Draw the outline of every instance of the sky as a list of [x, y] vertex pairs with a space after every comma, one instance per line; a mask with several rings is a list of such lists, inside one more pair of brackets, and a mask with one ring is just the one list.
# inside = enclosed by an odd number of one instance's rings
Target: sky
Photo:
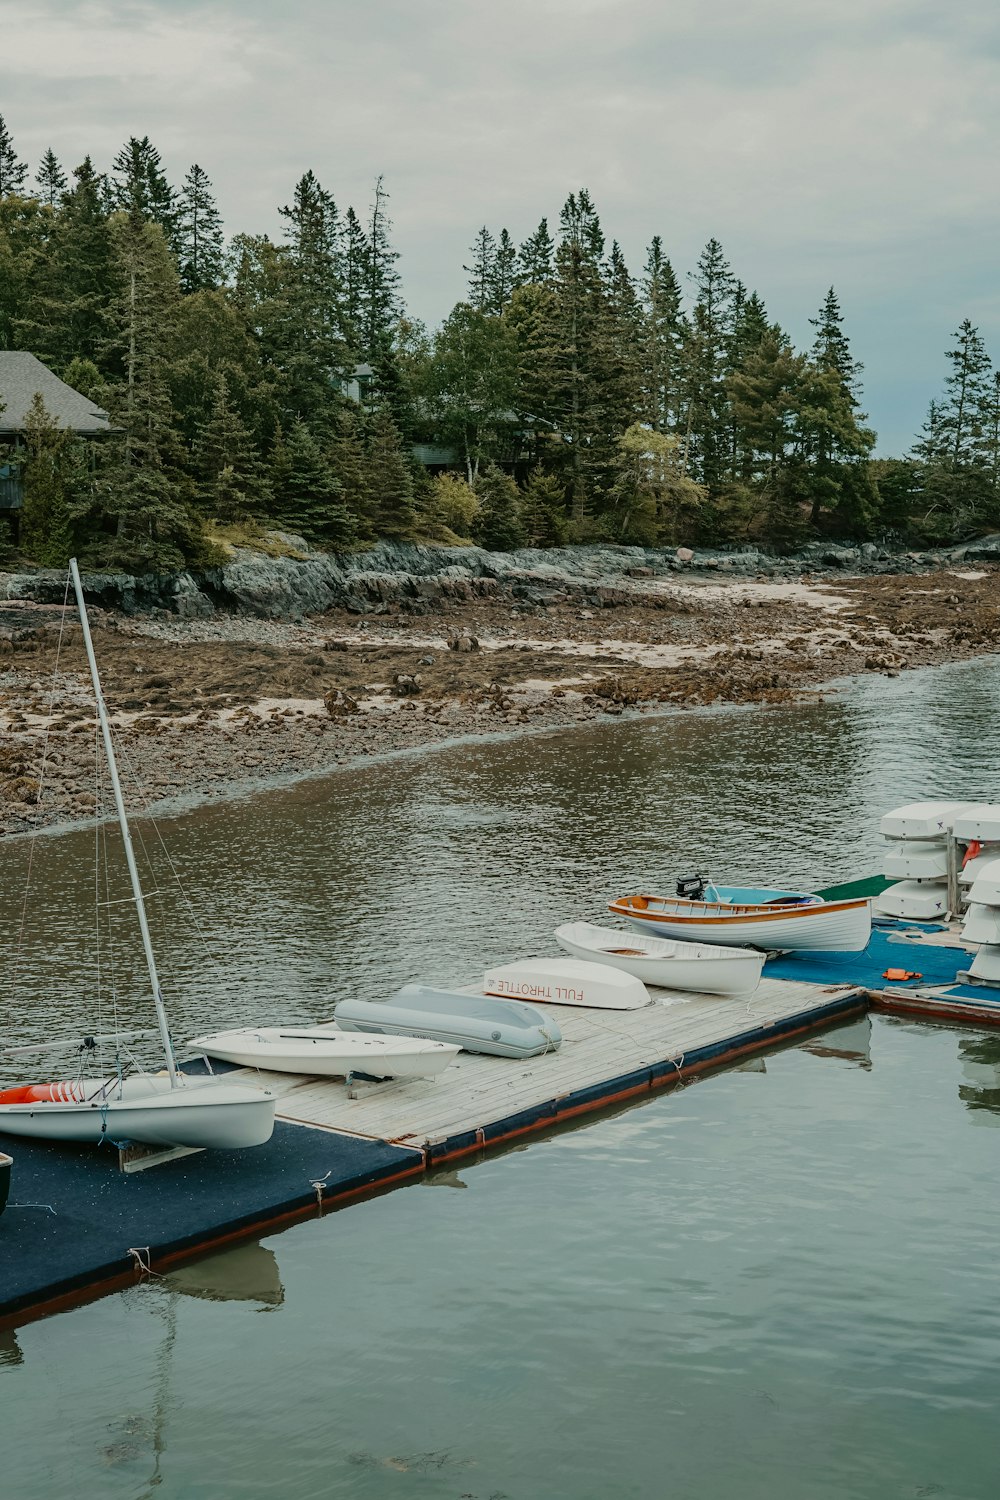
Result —
[[1000, 363], [996, 141], [1000, 138], [1000, 7], [988, 0], [948, 7], [928, 0], [281, 0], [0, 0], [4, 62], [0, 106], [19, 154], [33, 166], [50, 145], [68, 169], [89, 153], [104, 170], [128, 135], [149, 135], [176, 183], [196, 160], [212, 178], [228, 231], [279, 233], [278, 207], [290, 200], [296, 179], [310, 167], [339, 203], [366, 213], [376, 176], [384, 174], [409, 311], [434, 327], [464, 292], [463, 260], [480, 224], [524, 240], [544, 214], [554, 226], [567, 193], [585, 185], [635, 273], [656, 233], [685, 282], [706, 240], [719, 238], [736, 273], [802, 347], [828, 286], [837, 288], [855, 355], [864, 363], [864, 403], [884, 454], [905, 452], [942, 384], [952, 332], [971, 317]]

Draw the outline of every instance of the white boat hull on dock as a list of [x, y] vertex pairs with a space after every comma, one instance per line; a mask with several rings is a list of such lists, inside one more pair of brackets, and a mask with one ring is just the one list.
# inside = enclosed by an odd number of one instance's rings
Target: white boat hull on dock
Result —
[[643, 933], [629, 934], [583, 922], [560, 925], [554, 935], [560, 947], [574, 956], [621, 970], [646, 984], [708, 995], [750, 995], [758, 986], [766, 956], [763, 952], [654, 937]]
[[0, 1132], [38, 1139], [88, 1144], [128, 1141], [151, 1146], [226, 1149], [247, 1148], [265, 1143], [273, 1132], [275, 1098], [263, 1089], [215, 1078], [185, 1077], [181, 1086], [172, 1088], [166, 1075], [139, 1075], [129, 1078], [105, 1093], [99, 1079], [64, 1085], [65, 1091], [80, 1090], [82, 1097], [59, 1100], [4, 1104], [0, 1109]]
[[423, 1038], [360, 1034], [331, 1022], [316, 1025], [238, 1029], [193, 1039], [191, 1046], [210, 1057], [247, 1067], [324, 1077], [347, 1077], [359, 1073], [380, 1078], [426, 1078], [438, 1076], [454, 1059], [460, 1048], [445, 1042]]

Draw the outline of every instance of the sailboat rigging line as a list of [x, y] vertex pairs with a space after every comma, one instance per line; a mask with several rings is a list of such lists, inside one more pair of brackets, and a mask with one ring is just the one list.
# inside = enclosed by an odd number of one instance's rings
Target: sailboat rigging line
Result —
[[[71, 577], [67, 575], [57, 643], [56, 656], [52, 674], [48, 710], [45, 721], [36, 805], [40, 807], [44, 795], [49, 739], [54, 712], [58, 678], [58, 673], [64, 636]], [[15, 950], [12, 977], [12, 989], [16, 995], [18, 991], [17, 983], [30, 894], [33, 862], [38, 830], [37, 820], [33, 825], [29, 842], [28, 861], [17, 942]]]
[[[206, 957], [224, 981], [228, 978], [228, 971], [212, 950], [204, 929], [198, 917], [197, 910], [186, 890], [155, 817], [151, 810], [151, 803], [129, 755], [127, 747], [116, 733], [116, 740], [120, 758], [131, 781], [144, 815], [151, 825], [182, 900], [188, 911]], [[140, 827], [137, 832], [149, 870], [156, 878]], [[166, 894], [158, 889], [151, 893], [157, 895]]]
[[163, 1004], [142, 896], [142, 892], [129, 830], [128, 820], [118, 775], [110, 723], [102, 692], [78, 566], [75, 559], [70, 559], [70, 569], [79, 612], [83, 638], [92, 680], [113, 795], [119, 822], [130, 881], [136, 898], [136, 909], [171, 1089], [180, 1087], [166, 1013]]

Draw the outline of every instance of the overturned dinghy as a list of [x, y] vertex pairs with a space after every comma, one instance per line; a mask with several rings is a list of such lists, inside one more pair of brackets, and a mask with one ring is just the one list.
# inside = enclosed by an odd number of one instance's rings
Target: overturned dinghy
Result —
[[560, 925], [554, 935], [559, 945], [568, 953], [631, 975], [646, 984], [702, 994], [741, 996], [751, 994], [757, 988], [766, 955], [756, 950], [652, 937], [637, 932], [627, 933], [582, 922]]
[[407, 1038], [391, 1042], [384, 1038], [361, 1037], [333, 1022], [313, 1025], [237, 1029], [196, 1038], [190, 1045], [210, 1057], [248, 1067], [274, 1071], [351, 1078], [355, 1073], [380, 1078], [414, 1078], [438, 1076], [456, 1056], [458, 1048], [435, 1040]]
[[457, 1046], [466, 1051], [519, 1059], [558, 1049], [563, 1037], [557, 1023], [533, 1005], [496, 999], [487, 995], [441, 989], [413, 983], [404, 987], [389, 1003], [347, 999], [336, 1006], [336, 1021], [341, 1029], [390, 1035], [429, 1038]]
[[642, 981], [631, 972], [605, 967], [598, 963], [571, 958], [527, 960], [496, 967], [486, 972], [483, 983], [484, 993], [504, 998], [598, 1009], [628, 1010], [645, 1007], [652, 1001]]

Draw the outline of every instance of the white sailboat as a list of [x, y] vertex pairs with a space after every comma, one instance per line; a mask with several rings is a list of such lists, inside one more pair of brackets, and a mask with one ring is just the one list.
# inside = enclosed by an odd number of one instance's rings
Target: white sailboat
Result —
[[268, 1092], [246, 1085], [228, 1083], [223, 1077], [182, 1075], [177, 1068], [147, 922], [145, 907], [118, 774], [109, 720], [102, 691], [78, 567], [74, 558], [70, 568], [94, 690], [99, 721], [149, 976], [166, 1071], [160, 1074], [116, 1072], [113, 1077], [89, 1077], [18, 1086], [0, 1091], [0, 1132], [53, 1140], [98, 1143], [105, 1139], [151, 1145], [227, 1149], [257, 1146], [269, 1140], [274, 1126], [274, 1098]]
[[412, 1037], [363, 1035], [343, 1030], [336, 1021], [316, 1024], [288, 1025], [281, 1027], [249, 1027], [197, 1037], [189, 1045], [211, 1057], [247, 1067], [309, 1075], [351, 1078], [358, 1073], [377, 1078], [412, 1079], [438, 1076], [454, 1059], [461, 1048], [442, 1041]]

